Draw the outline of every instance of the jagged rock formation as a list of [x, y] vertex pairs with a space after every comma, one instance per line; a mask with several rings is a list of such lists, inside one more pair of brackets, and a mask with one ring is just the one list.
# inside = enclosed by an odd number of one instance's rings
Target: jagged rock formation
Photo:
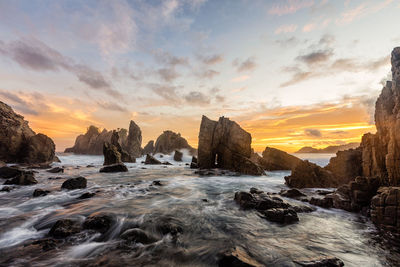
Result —
[[141, 157], [143, 153], [141, 146], [142, 142], [142, 134], [140, 128], [135, 122], [131, 120], [130, 122], [129, 131], [126, 142], [123, 140], [121, 140], [121, 143], [130, 156], [134, 158]]
[[266, 147], [262, 154], [262, 160], [260, 160], [260, 164], [264, 169], [269, 171], [280, 170], [293, 170], [302, 160], [298, 158], [283, 151], [274, 148], [268, 147]]
[[154, 149], [154, 141], [152, 140], [150, 140], [143, 149], [143, 154], [145, 155], [153, 153]]
[[155, 154], [156, 153], [169, 154], [175, 151], [175, 150], [188, 149], [191, 154], [195, 153], [195, 149], [189, 145], [186, 139], [182, 137], [180, 133], [175, 133], [171, 131], [167, 130], [169, 131], [164, 131], [156, 140], [153, 153]]
[[254, 175], [259, 175], [263, 174], [262, 168], [250, 159], [252, 151], [251, 148], [251, 135], [240, 127], [237, 123], [230, 120], [228, 118], [220, 117], [218, 122], [210, 120], [204, 115], [201, 122], [199, 137], [198, 154], [198, 167], [203, 169], [220, 168], [234, 171], [245, 174]]
[[337, 152], [346, 150], [350, 149], [354, 149], [358, 147], [359, 147], [360, 144], [358, 143], [349, 143], [344, 145], [330, 146], [321, 149], [317, 149], [312, 147], [303, 147], [299, 150], [294, 153], [337, 153]]
[[[111, 139], [111, 145], [115, 147], [116, 150], [120, 153], [122, 162], [129, 162], [134, 163], [136, 162], [136, 158], [132, 155], [134, 154], [138, 155], [137, 154], [136, 152], [133, 152], [133, 154], [128, 153], [122, 146], [121, 143], [124, 139], [121, 138], [120, 134], [121, 133], [114, 130]], [[120, 162], [115, 162], [112, 164], [118, 163]], [[104, 153], [104, 149], [103, 152], [104, 156], [105, 155]], [[142, 149], [139, 146], [140, 150]], [[135, 150], [130, 150], [133, 151]]]
[[103, 165], [110, 165], [115, 164], [122, 163], [121, 157], [121, 153], [119, 152], [117, 147], [112, 144], [105, 142], [103, 146], [103, 149], [104, 161]]
[[29, 127], [28, 122], [24, 120], [23, 116], [15, 113], [10, 106], [0, 101], [0, 160], [9, 163], [36, 163], [53, 162], [55, 159], [55, 144], [50, 138], [43, 134], [37, 134]]

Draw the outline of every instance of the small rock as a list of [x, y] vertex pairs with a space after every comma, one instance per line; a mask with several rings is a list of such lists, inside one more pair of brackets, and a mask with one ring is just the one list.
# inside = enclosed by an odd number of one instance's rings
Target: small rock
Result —
[[89, 229], [97, 231], [101, 233], [104, 233], [108, 231], [115, 222], [115, 218], [112, 215], [108, 214], [97, 214], [95, 215], [90, 216], [84, 221], [83, 226], [84, 229]]
[[161, 162], [149, 154], [146, 155], [145, 164], [148, 165], [158, 165], [162, 164]]
[[264, 266], [264, 265], [258, 262], [249, 256], [248, 254], [243, 248], [239, 247], [235, 247], [235, 248], [229, 250], [218, 254], [217, 258], [218, 258], [217, 262], [219, 267], [255, 267]]
[[100, 169], [100, 172], [110, 173], [111, 172], [128, 172], [128, 169], [125, 164], [121, 163], [116, 163], [118, 164], [107, 165]]
[[46, 196], [49, 192], [50, 194], [50, 191], [41, 189], [35, 189], [33, 193], [33, 197], [35, 197]]
[[31, 172], [26, 172], [24, 171], [13, 178], [5, 181], [4, 185], [12, 185], [10, 184], [19, 185], [31, 185], [36, 184], [39, 182], [34, 178], [34, 174]]
[[0, 190], [0, 192], [9, 192], [13, 189], [11, 187], [5, 186]]
[[64, 171], [64, 169], [59, 167], [54, 167], [56, 168], [53, 168], [49, 170], [47, 170], [47, 172], [52, 173], [63, 173]]
[[11, 178], [15, 177], [23, 172], [24, 171], [19, 169], [15, 167], [2, 166], [4, 167], [0, 167], [0, 178], [8, 179]]
[[87, 192], [83, 194], [79, 197], [77, 198], [80, 199], [86, 199], [94, 197], [96, 194], [94, 193]]
[[250, 188], [250, 193], [255, 194], [260, 194], [265, 192], [263, 191], [258, 189], [253, 187], [254, 188]]
[[69, 236], [80, 232], [81, 228], [78, 222], [68, 219], [61, 219], [63, 220], [59, 220], [54, 224], [49, 232], [49, 235], [55, 238], [65, 238]]
[[64, 182], [63, 183], [61, 187], [62, 189], [66, 189], [70, 190], [86, 188], [87, 186], [87, 182], [86, 178], [82, 177], [78, 177], [74, 178], [71, 178], [67, 180]]
[[183, 153], [177, 150], [175, 150], [174, 156], [174, 160], [177, 161], [182, 161]]
[[64, 178], [59, 176], [57, 177], [50, 177], [47, 179], [52, 180], [57, 180], [62, 179]]
[[157, 186], [162, 186], [164, 185], [160, 182], [162, 181], [156, 180], [152, 182], [152, 185]]
[[156, 238], [150, 235], [143, 230], [138, 228], [132, 228], [134, 229], [129, 229], [122, 233], [120, 237], [125, 240], [131, 242], [146, 244], [148, 244], [156, 242], [157, 240]]
[[203, 202], [208, 202], [208, 200], [206, 199], [202, 199]]
[[161, 164], [166, 165], [174, 165], [170, 163], [171, 162], [166, 161]]
[[90, 164], [90, 165], [85, 166], [88, 168], [92, 168], [96, 166]]
[[321, 258], [310, 259], [295, 261], [294, 262], [302, 266], [315, 267], [340, 267], [344, 266], [344, 265], [343, 261], [335, 257], [319, 257]]
[[295, 210], [291, 208], [283, 209], [285, 208], [274, 208], [272, 209], [271, 209], [259, 211], [263, 216], [266, 219], [270, 221], [279, 223], [284, 224], [288, 224], [300, 221]]
[[285, 197], [292, 198], [298, 198], [306, 196], [305, 194], [304, 194], [299, 190], [295, 188], [291, 188], [293, 189], [286, 190], [282, 190], [279, 194]]

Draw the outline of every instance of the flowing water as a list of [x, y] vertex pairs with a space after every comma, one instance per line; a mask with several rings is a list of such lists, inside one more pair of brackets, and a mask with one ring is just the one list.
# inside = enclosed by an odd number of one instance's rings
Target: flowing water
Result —
[[[60, 155], [61, 163], [55, 163], [54, 166], [65, 166], [65, 172], [60, 174], [52, 174], [40, 169], [36, 175], [39, 184], [32, 186], [21, 186], [8, 193], [0, 191], [0, 255], [0, 264], [6, 265], [57, 266], [85, 266], [101, 258], [108, 258], [125, 265], [138, 266], [142, 265], [161, 266], [215, 266], [217, 254], [224, 249], [236, 246], [244, 247], [258, 261], [270, 266], [296, 266], [292, 261], [302, 258], [321, 256], [334, 256], [343, 260], [346, 266], [393, 266], [393, 254], [378, 241], [376, 230], [367, 218], [360, 215], [338, 210], [329, 210], [318, 208], [315, 212], [298, 214], [300, 221], [294, 224], [282, 226], [259, 217], [255, 211], [241, 211], [233, 200], [235, 191], [248, 191], [252, 186], [267, 192], [277, 192], [287, 188], [284, 184], [284, 176], [290, 172], [270, 172], [265, 176], [258, 177], [244, 176], [214, 176], [200, 177], [186, 165], [191, 159], [188, 155], [184, 155], [184, 162], [179, 163], [172, 160], [172, 156], [165, 156], [160, 160], [167, 160], [175, 165], [169, 166], [150, 166], [141, 164], [142, 158], [138, 159], [136, 163], [127, 164], [129, 173], [98, 173], [104, 157], [97, 156]], [[98, 234], [88, 232], [80, 235], [71, 241], [46, 252], [29, 251], [26, 246], [34, 240], [45, 238], [52, 225], [59, 219], [68, 218], [83, 221], [86, 217], [95, 212], [109, 213], [116, 215], [116, 222], [108, 233], [100, 238]], [[171, 220], [183, 229], [177, 241], [170, 235], [158, 236], [159, 241], [149, 245], [136, 244], [120, 254], [121, 246], [119, 236], [120, 232], [133, 226], [145, 228], [151, 232], [153, 228], [145, 226], [165, 220]], [[88, 188], [68, 191], [60, 190], [60, 186], [67, 177], [85, 176], [88, 181]], [[52, 192], [45, 197], [32, 198], [32, 193], [37, 188], [47, 189]], [[310, 160], [322, 165], [327, 165], [328, 157], [312, 155]], [[77, 199], [84, 192], [97, 192], [93, 198], [81, 200]], [[154, 180], [160, 180], [163, 186], [150, 186]], [[47, 179], [51, 177], [62, 177], [59, 179]], [[295, 200], [285, 199], [291, 203]]]

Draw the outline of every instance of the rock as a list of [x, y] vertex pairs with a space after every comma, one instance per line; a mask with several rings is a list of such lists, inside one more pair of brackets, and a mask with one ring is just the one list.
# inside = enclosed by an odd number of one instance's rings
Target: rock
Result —
[[[114, 130], [112, 133], [111, 140], [111, 146], [113, 147], [110, 147], [113, 152], [109, 152], [108, 156], [112, 156], [108, 159], [112, 162], [112, 160], [118, 160], [114, 158], [118, 157], [112, 155], [117, 151], [119, 152], [120, 156], [122, 162], [128, 162], [135, 163], [137, 159], [133, 156], [132, 156], [123, 148], [121, 144], [122, 140], [119, 132], [118, 132]], [[105, 157], [106, 156], [105, 151], [103, 149], [103, 153]], [[114, 164], [118, 162], [115, 162], [111, 164]], [[105, 163], [106, 161], [106, 157], [105, 158]]]
[[63, 220], [58, 220], [52, 227], [49, 232], [49, 235], [53, 237], [58, 239], [67, 237], [80, 232], [81, 228], [78, 222], [68, 219], [61, 219]]
[[154, 151], [154, 141], [152, 140], [150, 140], [143, 149], [143, 154], [152, 154]]
[[294, 261], [296, 263], [300, 265], [300, 266], [317, 267], [340, 267], [344, 266], [344, 265], [343, 261], [335, 257], [318, 257], [320, 258], [306, 259]]
[[15, 167], [2, 166], [4, 167], [0, 167], [0, 178], [8, 179], [11, 178], [15, 177], [19, 175], [24, 172], [24, 171]]
[[182, 223], [178, 220], [170, 217], [161, 217], [157, 219], [157, 221], [156, 230], [159, 232], [163, 235], [171, 234], [172, 236], [176, 236], [179, 234], [183, 233]]
[[0, 168], [7, 166], [6, 165], [6, 163], [2, 161], [0, 161]]
[[13, 178], [10, 179], [5, 181], [4, 185], [31, 185], [36, 184], [39, 182], [34, 178], [34, 174], [31, 172], [24, 171], [22, 172]]
[[295, 167], [290, 176], [285, 176], [286, 185], [290, 187], [301, 188], [322, 187], [320, 188], [327, 187], [334, 187], [338, 185], [338, 181], [335, 178], [332, 173], [322, 168], [315, 164], [306, 160], [302, 161]]
[[148, 165], [158, 165], [162, 164], [161, 162], [149, 154], [146, 155], [145, 164]]
[[129, 127], [129, 132], [125, 146], [123, 146], [124, 148], [132, 158], [137, 158], [142, 156], [143, 152], [142, 147], [141, 149], [142, 139], [142, 135], [140, 127], [133, 121], [131, 119]]
[[33, 193], [33, 197], [35, 197], [46, 196], [49, 192], [50, 194], [50, 191], [41, 189], [35, 189]]
[[180, 133], [175, 133], [171, 131], [164, 131], [156, 140], [153, 153], [169, 154], [175, 151], [175, 150], [188, 149], [191, 154], [195, 153], [195, 149], [190, 146], [185, 138], [182, 137]]
[[118, 164], [107, 165], [100, 169], [100, 172], [108, 173], [115, 172], [128, 172], [128, 169], [125, 164], [121, 163], [116, 163]]
[[268, 171], [283, 170], [293, 170], [302, 160], [298, 158], [283, 151], [274, 148], [268, 147], [266, 147], [262, 154], [262, 161], [261, 159], [259, 160], [260, 164], [264, 169]]
[[82, 177], [77, 177], [75, 178], [71, 178], [63, 182], [62, 186], [60, 187], [63, 189], [73, 190], [76, 189], [82, 189], [87, 187], [87, 182], [86, 178]]
[[0, 191], [1, 192], [9, 192], [14, 188], [12, 188], [8, 186], [6, 186], [2, 187], [2, 189]]
[[162, 181], [156, 180], [152, 182], [152, 185], [157, 186], [161, 186], [164, 185], [160, 182]]
[[77, 198], [80, 199], [86, 199], [94, 197], [96, 194], [94, 193], [87, 192], [83, 194], [79, 197]]
[[143, 230], [138, 228], [132, 228], [134, 229], [129, 229], [122, 233], [120, 237], [125, 240], [129, 242], [140, 243], [144, 244], [148, 244], [156, 242], [157, 240], [156, 238], [150, 235]]
[[197, 158], [194, 156], [192, 156], [192, 160], [190, 166], [191, 169], [197, 169], [198, 167]]
[[292, 198], [296, 198], [294, 199], [299, 198], [307, 196], [306, 195], [302, 193], [302, 192], [295, 188], [287, 190], [282, 190], [280, 193], [280, 195], [285, 197]]
[[83, 226], [84, 229], [88, 229], [97, 231], [101, 233], [104, 233], [108, 231], [116, 221], [115, 217], [109, 214], [98, 213], [100, 214], [95, 214], [90, 216], [84, 221]]
[[0, 160], [9, 163], [33, 163], [52, 162], [55, 156], [55, 144], [50, 138], [43, 134], [36, 134], [29, 126], [22, 116], [15, 113], [10, 106], [0, 101]]
[[177, 150], [175, 150], [174, 156], [174, 160], [177, 161], [182, 161], [183, 153]]
[[58, 173], [62, 172], [63, 174], [64, 170], [65, 169], [58, 167], [54, 167], [56, 168], [53, 168], [49, 170], [47, 170], [47, 172], [52, 173]]
[[299, 220], [297, 213], [294, 209], [290, 208], [273, 208], [271, 209], [270, 209], [259, 211], [262, 215], [266, 219], [270, 221], [275, 222], [282, 224], [288, 224], [292, 223], [300, 221]]
[[166, 161], [161, 164], [166, 165], [174, 165], [170, 163], [171, 162]]
[[312, 205], [319, 206], [325, 208], [332, 208], [333, 206], [333, 198], [331, 197], [320, 198], [316, 198], [312, 197], [309, 202]]
[[342, 151], [337, 152], [335, 157], [331, 158], [328, 165], [324, 168], [332, 173], [337, 181], [337, 184], [344, 184], [348, 183], [358, 176], [362, 176], [362, 150], [359, 148], [353, 149]]
[[262, 264], [253, 259], [243, 248], [239, 247], [234, 247], [236, 248], [230, 249], [228, 250], [218, 254], [217, 257], [217, 263], [219, 267], [253, 267], [266, 266]]
[[122, 163], [121, 157], [121, 153], [119, 152], [117, 147], [111, 144], [112, 143], [105, 142], [103, 148], [104, 161], [103, 165], [109, 165]]

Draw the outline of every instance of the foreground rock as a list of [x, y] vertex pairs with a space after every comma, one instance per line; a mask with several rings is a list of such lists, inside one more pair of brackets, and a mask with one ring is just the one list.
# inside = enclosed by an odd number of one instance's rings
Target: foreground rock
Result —
[[50, 194], [50, 191], [41, 189], [35, 189], [33, 193], [33, 197], [37, 197], [46, 196], [49, 192]]
[[157, 239], [149, 234], [143, 230], [139, 228], [132, 228], [134, 229], [129, 229], [122, 233], [120, 237], [125, 240], [129, 242], [137, 243], [148, 244], [153, 243], [157, 241]]
[[20, 171], [19, 173], [12, 178], [5, 181], [4, 184], [5, 185], [31, 185], [36, 184], [39, 182], [34, 178], [34, 174], [32, 172], [26, 171]]
[[95, 214], [90, 216], [84, 221], [83, 226], [84, 229], [88, 229], [97, 231], [101, 233], [106, 233], [112, 226], [114, 224], [116, 220], [113, 215], [100, 213], [99, 214]]
[[362, 152], [360, 148], [356, 148], [358, 149], [353, 149], [342, 151], [337, 152], [336, 156], [330, 159], [329, 164], [324, 168], [331, 172], [335, 177], [337, 184], [346, 184], [353, 180], [358, 176], [362, 176], [362, 163], [361, 165], [362, 157]]
[[158, 160], [154, 157], [149, 154], [146, 155], [145, 164], [148, 165], [158, 165], [162, 164], [162, 162]]
[[235, 248], [230, 249], [218, 254], [217, 256], [218, 258], [217, 262], [219, 267], [259, 267], [264, 266], [264, 265], [258, 262], [250, 256], [249, 255], [243, 248], [239, 247], [235, 247]]
[[188, 144], [188, 143], [186, 139], [182, 137], [180, 133], [175, 133], [171, 131], [164, 131], [157, 139], [154, 146], [154, 150], [153, 153], [169, 154], [175, 151], [176, 150], [186, 149], [190, 152], [188, 153], [194, 154], [196, 150]]
[[306, 160], [300, 162], [292, 171], [291, 175], [285, 177], [286, 184], [290, 187], [300, 188], [317, 187], [336, 187], [338, 184], [338, 182], [334, 175], [329, 171], [315, 164]]
[[340, 267], [344, 266], [344, 265], [343, 261], [335, 257], [318, 257], [320, 258], [308, 259], [293, 261], [296, 263], [300, 265], [300, 266], [319, 267]]
[[250, 160], [252, 150], [251, 149], [251, 135], [240, 127], [238, 124], [226, 118], [222, 117], [218, 121], [213, 121], [204, 116], [203, 115], [200, 128], [198, 152], [198, 167], [203, 169], [220, 168], [230, 170], [244, 174], [255, 175], [262, 175], [264, 171], [260, 166]]
[[10, 106], [0, 101], [0, 160], [9, 163], [35, 163], [52, 162], [55, 158], [55, 144], [50, 138], [43, 134], [36, 134], [29, 126], [22, 116], [15, 113]]
[[125, 164], [121, 163], [116, 163], [118, 164], [107, 165], [100, 169], [100, 172], [108, 173], [117, 172], [128, 172], [128, 169]]
[[76, 189], [82, 189], [87, 187], [87, 182], [86, 178], [82, 177], [78, 177], [74, 178], [71, 178], [67, 180], [64, 182], [63, 183], [61, 187], [63, 189], [73, 190]]
[[302, 160], [298, 158], [283, 151], [274, 148], [268, 147], [266, 147], [262, 154], [262, 158], [260, 161], [261, 166], [266, 170], [268, 171], [283, 170], [293, 170]]
[[103, 149], [104, 161], [103, 165], [107, 165], [118, 164], [122, 163], [121, 157], [121, 153], [118, 150], [118, 148], [110, 143], [106, 142], [105, 144], [104, 142]]
[[81, 231], [81, 228], [79, 222], [68, 219], [61, 219], [63, 220], [58, 220], [52, 227], [49, 232], [49, 235], [55, 238], [59, 239], [68, 237]]

